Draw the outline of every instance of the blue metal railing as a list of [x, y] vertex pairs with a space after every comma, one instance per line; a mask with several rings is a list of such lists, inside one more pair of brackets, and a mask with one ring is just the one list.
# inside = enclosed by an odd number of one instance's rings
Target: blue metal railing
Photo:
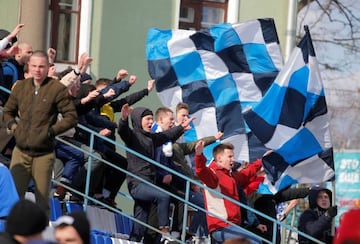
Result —
[[[278, 226], [303, 236], [317, 243], [324, 243], [300, 231], [293, 227], [283, 223], [260, 212], [229, 197], [224, 195], [219, 192], [207, 187], [199, 182], [190, 178], [147, 157], [119, 143], [97, 133], [98, 132], [93, 131], [82, 125], [77, 126], [90, 134], [90, 140], [89, 149], [86, 150], [58, 137], [56, 139], [79, 150], [88, 155], [86, 182], [84, 192], [79, 191], [54, 179], [52, 181], [57, 184], [62, 186], [71, 191], [83, 197], [84, 199], [83, 207], [85, 211], [87, 209], [89, 199], [95, 203], [111, 210], [145, 226], [145, 227], [157, 232], [161, 233], [157, 228], [142, 222], [136, 219], [132, 216], [89, 196], [89, 191], [91, 172], [92, 161], [95, 159], [128, 175], [163, 192], [184, 203], [183, 226], [180, 240], [174, 240], [179, 243], [185, 243], [186, 230], [186, 226], [188, 215], [188, 206], [198, 211], [202, 211], [216, 217], [229, 224], [234, 226], [266, 243], [276, 243], [277, 234], [276, 234]], [[185, 180], [186, 182], [185, 199], [182, 198], [172, 193], [167, 191], [160, 187], [144, 180], [138, 176], [107, 161], [98, 156], [94, 149], [94, 143], [95, 137], [98, 137], [105, 141], [115, 145], [116, 149], [133, 154], [138, 157], [147, 161], [152, 164], [165, 170]], [[194, 204], [189, 201], [190, 187], [191, 183], [197, 186], [225, 199], [262, 217], [272, 222], [273, 226], [272, 240], [270, 241], [263, 238], [245, 229], [230, 222], [229, 221]], [[10, 91], [0, 86], [0, 89], [10, 93]], [[130, 198], [126, 193], [120, 193], [125, 197]]]
[[[299, 234], [304, 236], [317, 243], [323, 243], [316, 239], [300, 231], [293, 227], [283, 223], [260, 212], [229, 197], [224, 195], [213, 189], [209, 188], [197, 181], [192, 179], [145, 156], [123, 145], [97, 133], [81, 125], [77, 126], [91, 134], [90, 139], [89, 151], [87, 151], [57, 137], [57, 139], [80, 150], [89, 155], [88, 164], [88, 169], [91, 169], [91, 164], [92, 158], [94, 158], [142, 182], [151, 186], [160, 191], [164, 192], [174, 198], [184, 203], [183, 225], [180, 243], [184, 243], [186, 232], [186, 222], [188, 215], [188, 210], [187, 205], [195, 209], [212, 215], [222, 220], [230, 225], [234, 225], [234, 224], [221, 217], [202, 208], [194, 204], [189, 201], [190, 184], [194, 184], [212, 193], [230, 201], [245, 209], [249, 210], [273, 223], [273, 234], [272, 232], [273, 239], [270, 241], [258, 236], [247, 230], [241, 227], [237, 227], [252, 236], [254, 236], [266, 243], [276, 243], [277, 234], [276, 234], [278, 226]], [[175, 175], [187, 181], [186, 184], [185, 199], [165, 190], [158, 186], [146, 181], [138, 176], [109, 162], [97, 156], [93, 150], [95, 136], [115, 145], [116, 148], [133, 154], [138, 157], [143, 159], [156, 166], [162, 168]], [[85, 200], [84, 203], [84, 208], [86, 209], [88, 199], [93, 201], [118, 213], [122, 214], [136, 222], [142, 224], [146, 227], [160, 233], [159, 230], [145, 223], [140, 222], [131, 216], [127, 215], [122, 212], [92, 198], [88, 196], [90, 179], [90, 170], [88, 170], [85, 191], [85, 193], [75, 192], [76, 193], [83, 196]], [[75, 190], [64, 185], [62, 185], [70, 190]]]

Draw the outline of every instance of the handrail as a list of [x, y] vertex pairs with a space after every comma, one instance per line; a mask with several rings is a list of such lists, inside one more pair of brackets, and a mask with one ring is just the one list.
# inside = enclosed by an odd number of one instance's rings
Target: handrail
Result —
[[[151, 159], [119, 143], [97, 133], [86, 127], [82, 125], [77, 126], [91, 134], [91, 139], [95, 136], [100, 138], [114, 145], [118, 148], [122, 149], [127, 152], [131, 153], [138, 157], [143, 159], [156, 166], [166, 170], [171, 173], [183, 179], [187, 182], [186, 186], [185, 199], [182, 198], [164, 189], [145, 180], [140, 177], [109, 162], [103, 159], [98, 157], [92, 153], [77, 147], [77, 148], [90, 155], [89, 159], [93, 157], [110, 166], [130, 176], [135, 178], [140, 181], [153, 187], [158, 190], [167, 194], [174, 198], [183, 202], [185, 206], [184, 209], [184, 220], [188, 219], [187, 218], [187, 206], [191, 206], [191, 207], [204, 212], [212, 215], [231, 225], [233, 225], [241, 229], [248, 234], [254, 236], [267, 243], [276, 243], [277, 234], [276, 236], [277, 225], [278, 225], [288, 230], [293, 231], [317, 243], [324, 243], [302, 232], [295, 228], [277, 220], [263, 213], [244, 204], [239, 202], [234, 199], [224, 195], [217, 191], [208, 187], [197, 181], [186, 176]], [[256, 214], [264, 218], [269, 220], [274, 223], [273, 230], [273, 240], [271, 241], [265, 239], [245, 229], [230, 222], [225, 219], [198, 206], [190, 202], [189, 201], [188, 197], [190, 190], [190, 183], [195, 184], [202, 188], [207, 190], [212, 193], [222, 197], [241, 207], [251, 211]], [[186, 226], [185, 227], [186, 222], [183, 220], [183, 225], [181, 239], [184, 242]], [[59, 138], [63, 143], [72, 144]], [[160, 233], [158, 229], [151, 228], [151, 229]], [[90, 142], [90, 151], [92, 147], [94, 145]], [[138, 220], [133, 219], [134, 221], [139, 222]], [[144, 226], [149, 227], [145, 223]]]
[[[212, 215], [233, 226], [235, 226], [245, 232], [252, 236], [254, 236], [267, 243], [276, 243], [277, 234], [276, 236], [277, 225], [278, 225], [286, 229], [297, 233], [317, 243], [323, 244], [322, 242], [305, 233], [304, 233], [293, 227], [283, 223], [256, 210], [225, 195], [208, 187], [203, 184], [157, 162], [131, 149], [92, 130], [80, 124], [76, 126], [90, 133], [90, 139], [89, 150], [86, 150], [56, 136], [56, 139], [81, 151], [89, 155], [87, 169], [85, 192], [85, 194], [71, 187], [53, 179], [52, 181], [77, 194], [84, 197], [84, 202], [83, 207], [85, 211], [88, 204], [88, 200], [90, 200], [117, 213], [125, 216], [136, 222], [141, 224], [150, 229], [159, 233], [161, 233], [158, 229], [151, 226], [136, 219], [132, 216], [120, 211], [117, 209], [95, 199], [89, 196], [89, 188], [91, 172], [91, 166], [93, 158], [94, 158], [112, 167], [153, 187], [183, 202], [184, 204], [183, 226], [181, 236], [181, 240], [174, 240], [179, 243], [185, 243], [185, 237], [187, 213], [188, 206]], [[185, 199], [178, 196], [135, 175], [125, 169], [123, 169], [97, 156], [94, 150], [94, 140], [95, 136], [112, 144], [118, 149], [121, 149], [132, 154], [156, 166], [166, 170], [171, 173], [185, 180], [186, 182]], [[190, 202], [189, 203], [190, 183], [197, 185], [203, 189], [205, 189], [212, 193], [222, 197], [227, 200], [260, 216], [273, 222], [273, 237], [272, 241], [267, 240], [241, 227], [230, 222], [225, 219], [198, 206]], [[0, 90], [10, 93], [10, 91], [0, 85]]]

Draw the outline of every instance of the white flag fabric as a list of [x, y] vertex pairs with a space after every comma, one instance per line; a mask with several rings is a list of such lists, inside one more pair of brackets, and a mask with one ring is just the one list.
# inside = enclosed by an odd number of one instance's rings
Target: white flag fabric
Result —
[[288, 61], [278, 75], [261, 102], [243, 113], [246, 122], [258, 139], [268, 148], [273, 149], [272, 153], [262, 159], [266, 173], [265, 186], [260, 192], [274, 193], [290, 185], [300, 183], [317, 183], [331, 180], [334, 176], [334, 169], [333, 152], [329, 129], [329, 118], [322, 79], [319, 72], [318, 65], [309, 31], [306, 27], [306, 34], [300, 42], [294, 49]]
[[[156, 90], [163, 105], [174, 109], [179, 102], [184, 102], [188, 104], [190, 109], [190, 116], [195, 117], [191, 130], [185, 133], [185, 141], [189, 142], [207, 136], [215, 135], [217, 131], [225, 132], [222, 141], [232, 142], [235, 146], [235, 156], [238, 161], [251, 161], [262, 156], [266, 149], [251, 132], [244, 122], [242, 112], [246, 107], [255, 105], [261, 100], [282, 67], [283, 61], [280, 49], [278, 37], [273, 19], [258, 19], [242, 23], [232, 24], [221, 24], [213, 26], [206, 30], [199, 31], [183, 30], [168, 30], [150, 29], [147, 39], [146, 50], [148, 65], [148, 70], [151, 77], [156, 80]], [[209, 160], [213, 146], [217, 145], [214, 144], [205, 148], [205, 154]]]

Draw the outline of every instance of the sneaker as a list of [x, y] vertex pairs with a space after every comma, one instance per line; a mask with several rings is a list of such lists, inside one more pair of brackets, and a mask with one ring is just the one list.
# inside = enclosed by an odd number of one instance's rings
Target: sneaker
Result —
[[193, 239], [193, 243], [196, 244], [206, 244], [207, 242], [207, 238], [203, 237], [194, 237]]
[[171, 236], [170, 237], [168, 232], [166, 235], [164, 233], [161, 238], [160, 243], [167, 244], [177, 243]]

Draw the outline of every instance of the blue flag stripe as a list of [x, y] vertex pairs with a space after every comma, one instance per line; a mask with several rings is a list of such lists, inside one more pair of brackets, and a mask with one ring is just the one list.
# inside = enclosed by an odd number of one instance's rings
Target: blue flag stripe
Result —
[[331, 180], [334, 175], [332, 156], [332, 147], [329, 130], [329, 120], [324, 91], [315, 56], [314, 50], [309, 32], [308, 31], [296, 48], [268, 91], [260, 102], [252, 108], [245, 111], [244, 117], [252, 132], [269, 148], [274, 150], [271, 154], [263, 158], [263, 163], [266, 173], [264, 185], [259, 188], [263, 193], [274, 193], [292, 184], [299, 183], [317, 183]]
[[[184, 102], [188, 104], [190, 109], [190, 115], [196, 117], [191, 132], [185, 133], [184, 137], [185, 141], [192, 141], [201, 137], [213, 135], [218, 131], [224, 131], [223, 140], [230, 140], [237, 148], [235, 158], [239, 161], [243, 160], [247, 161], [261, 157], [265, 149], [264, 145], [253, 135], [243, 119], [242, 111], [248, 106], [257, 104], [262, 98], [271, 85], [282, 66], [282, 57], [274, 21], [270, 19], [259, 19], [235, 24], [219, 24], [202, 31], [168, 30], [151, 29], [148, 34], [146, 49], [149, 73], [152, 78], [156, 80], [156, 89], [163, 105], [174, 109], [178, 102]], [[211, 154], [206, 156], [211, 159]], [[249, 149], [249, 146], [257, 147]]]

